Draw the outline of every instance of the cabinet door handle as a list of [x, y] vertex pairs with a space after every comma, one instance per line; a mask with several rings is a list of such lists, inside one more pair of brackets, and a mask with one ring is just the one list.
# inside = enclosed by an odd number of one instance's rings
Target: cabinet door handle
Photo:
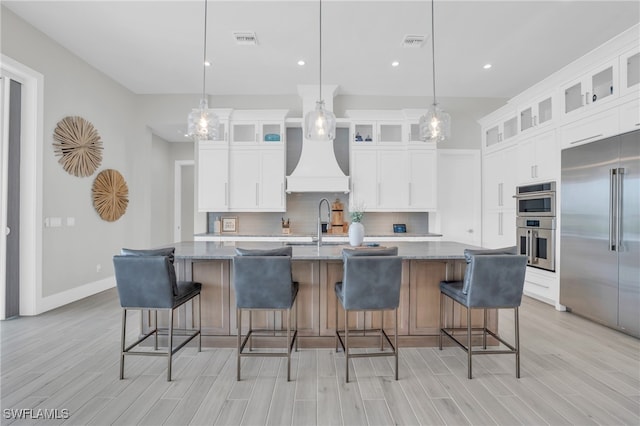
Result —
[[533, 126], [537, 126], [537, 116], [533, 116]]
[[408, 196], [409, 194], [409, 204], [411, 207], [412, 203], [412, 185], [410, 181], [408, 184], [409, 191]]
[[503, 214], [504, 213], [500, 212], [498, 214], [498, 235], [501, 236], [503, 235], [503, 226], [502, 222], [503, 218]]
[[256, 183], [256, 193], [255, 191], [256, 206], [260, 205], [259, 204], [259, 183]]
[[604, 134], [599, 134], [597, 135], [596, 135], [588, 137], [574, 141], [570, 142], [571, 145], [574, 144], [586, 141], [592, 139], [600, 137], [604, 136], [602, 135]]
[[503, 206], [503, 183], [499, 183], [498, 186], [498, 206]]
[[585, 104], [589, 104], [590, 102], [590, 98], [588, 90], [586, 93], [585, 91]]

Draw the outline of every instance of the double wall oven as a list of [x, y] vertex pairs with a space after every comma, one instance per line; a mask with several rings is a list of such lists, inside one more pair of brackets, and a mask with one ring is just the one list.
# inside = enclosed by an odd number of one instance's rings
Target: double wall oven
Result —
[[530, 266], [555, 272], [556, 205], [556, 182], [547, 182], [516, 187], [517, 225], [517, 245], [519, 253], [528, 256], [527, 264]]

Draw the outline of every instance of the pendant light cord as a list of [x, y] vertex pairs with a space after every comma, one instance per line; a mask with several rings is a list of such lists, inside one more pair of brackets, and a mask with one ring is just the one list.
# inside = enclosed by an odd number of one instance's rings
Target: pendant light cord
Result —
[[205, 98], [206, 73], [206, 62], [207, 40], [207, 10], [208, 0], [205, 0], [204, 17], [204, 32], [203, 55], [203, 83], [202, 100], [206, 99]]
[[433, 102], [434, 106], [437, 104], [436, 99], [436, 79], [435, 75], [436, 71], [435, 62], [435, 42], [434, 37], [435, 33], [434, 26], [434, 0], [431, 0], [431, 18], [432, 40], [432, 60], [433, 82], [433, 95], [434, 99]]
[[319, 3], [319, 97], [318, 101], [322, 101], [322, 0], [320, 0]]

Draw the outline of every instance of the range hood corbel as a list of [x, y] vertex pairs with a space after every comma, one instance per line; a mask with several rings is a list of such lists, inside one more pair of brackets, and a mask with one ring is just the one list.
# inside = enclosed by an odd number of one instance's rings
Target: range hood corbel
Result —
[[[302, 149], [299, 161], [291, 175], [286, 177], [287, 185], [286, 192], [338, 192], [349, 193], [349, 177], [344, 175], [337, 162], [333, 148], [333, 141], [323, 142], [312, 141], [305, 138], [303, 133]], [[303, 116], [315, 108], [319, 87], [315, 85], [300, 85], [297, 90], [303, 101]], [[338, 85], [322, 85], [324, 95], [330, 94], [324, 100], [327, 109], [333, 110], [333, 98], [338, 88]]]

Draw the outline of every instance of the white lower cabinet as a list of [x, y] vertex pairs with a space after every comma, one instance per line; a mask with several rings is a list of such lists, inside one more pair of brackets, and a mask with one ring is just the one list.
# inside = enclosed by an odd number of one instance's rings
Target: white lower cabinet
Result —
[[437, 158], [435, 149], [353, 149], [351, 153], [351, 163], [350, 170], [352, 186], [350, 197], [350, 203], [351, 209], [357, 206], [364, 207], [366, 211], [432, 211], [436, 210], [437, 190]]
[[198, 211], [203, 212], [221, 212], [229, 210], [229, 149], [225, 147], [210, 146], [201, 142], [198, 146], [197, 175], [197, 185]]
[[559, 281], [557, 273], [538, 269], [531, 267], [527, 267], [525, 278], [524, 294], [542, 301], [555, 305], [559, 299]]
[[286, 211], [284, 189], [285, 161], [283, 149], [268, 150], [264, 149], [231, 149], [230, 153], [229, 170], [230, 191], [229, 210], [234, 211]]

